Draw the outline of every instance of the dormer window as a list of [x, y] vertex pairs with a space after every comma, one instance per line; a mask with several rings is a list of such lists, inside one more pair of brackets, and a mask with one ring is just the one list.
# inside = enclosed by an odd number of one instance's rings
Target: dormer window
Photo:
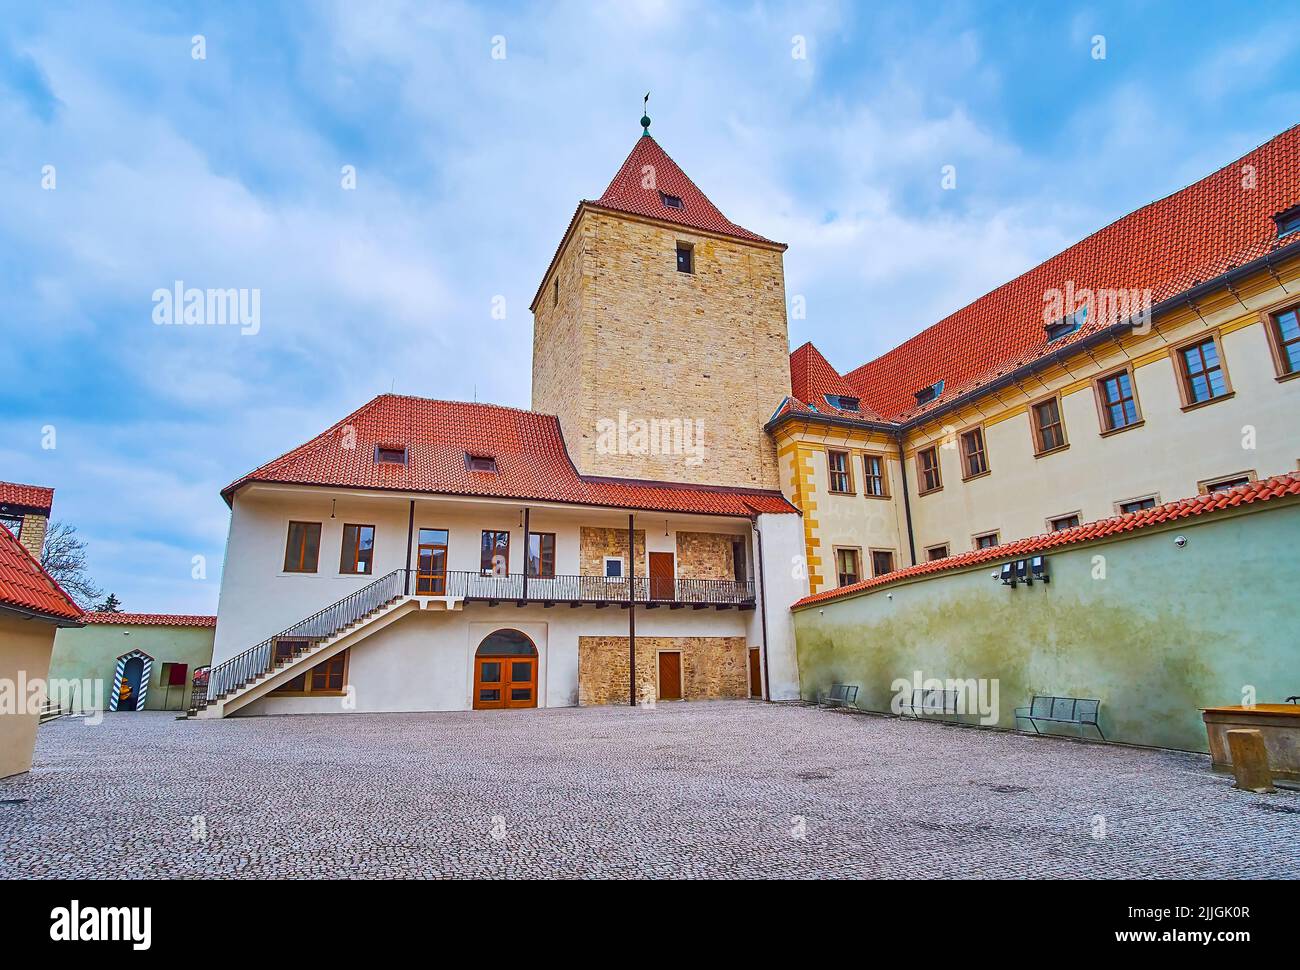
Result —
[[393, 464], [406, 465], [407, 453], [405, 446], [377, 445], [375, 453], [375, 462], [381, 464]]
[[1051, 324], [1045, 325], [1045, 332], [1049, 343], [1073, 333], [1079, 330], [1087, 320], [1088, 312], [1088, 307], [1085, 305], [1075, 312]]
[[466, 462], [468, 470], [476, 472], [496, 473], [498, 469], [495, 457], [488, 455], [477, 455], [466, 452]]
[[860, 402], [859, 398], [840, 395], [832, 395], [828, 394], [823, 396], [827, 403], [832, 407], [842, 411], [855, 412], [860, 411]]
[[666, 194], [661, 191], [659, 194], [662, 204], [670, 208], [679, 209], [683, 209], [684, 205], [683, 201], [680, 197]]
[[918, 406], [923, 405], [935, 400], [943, 393], [944, 386], [944, 382], [942, 379], [927, 387], [915, 392], [915, 396]]
[[1278, 238], [1300, 231], [1300, 206], [1295, 206], [1274, 216], [1275, 221], [1278, 227]]

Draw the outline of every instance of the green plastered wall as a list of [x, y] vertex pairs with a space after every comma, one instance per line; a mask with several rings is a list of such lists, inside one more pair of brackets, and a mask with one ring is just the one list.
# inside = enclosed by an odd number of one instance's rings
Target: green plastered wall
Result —
[[[912, 680], [915, 671], [937, 679], [997, 678], [999, 685], [999, 728], [1015, 728], [1014, 708], [1028, 706], [1033, 693], [1101, 698], [1101, 726], [1109, 740], [1198, 751], [1209, 750], [1199, 708], [1241, 704], [1246, 685], [1254, 685], [1258, 703], [1280, 702], [1300, 692], [1300, 502], [1276, 499], [1234, 511], [1184, 520], [1172, 528], [1152, 527], [1114, 541], [1082, 544], [1048, 554], [1051, 583], [1010, 588], [991, 578], [996, 564], [891, 585], [854, 597], [794, 612], [802, 696], [810, 701], [834, 683], [859, 684], [858, 707], [889, 712], [895, 678]], [[1179, 534], [1188, 540], [1183, 548], [1174, 543]]]
[[[211, 665], [215, 628], [149, 625], [89, 624], [81, 628], [60, 629], [55, 638], [49, 678], [71, 680], [100, 679], [104, 681], [103, 702], [106, 711], [118, 657], [137, 649], [154, 658], [145, 706], [147, 710], [183, 710], [188, 700], [189, 684], [196, 667]], [[162, 681], [163, 663], [187, 663], [186, 686], [168, 689]]]

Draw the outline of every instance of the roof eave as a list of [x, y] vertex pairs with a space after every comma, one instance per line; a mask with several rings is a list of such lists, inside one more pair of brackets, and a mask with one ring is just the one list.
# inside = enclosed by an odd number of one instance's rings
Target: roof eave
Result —
[[[986, 384], [967, 391], [937, 407], [895, 425], [903, 431], [910, 431], [930, 422], [972, 399], [1015, 383], [1020, 379], [1074, 354], [1110, 340], [1133, 328], [1133, 324], [1127, 320], [1118, 322], [1036, 359]], [[1151, 308], [1151, 317], [1162, 314], [1243, 278], [1268, 268], [1278, 262], [1300, 255], [1300, 239], [1166, 299]]]

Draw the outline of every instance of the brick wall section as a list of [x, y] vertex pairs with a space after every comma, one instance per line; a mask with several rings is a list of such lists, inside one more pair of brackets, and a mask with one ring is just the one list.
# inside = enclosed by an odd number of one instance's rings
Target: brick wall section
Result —
[[[746, 641], [744, 637], [637, 637], [637, 698], [657, 697], [657, 653], [661, 650], [679, 650], [682, 654], [682, 680], [683, 698], [687, 700], [749, 697]], [[579, 641], [579, 705], [627, 704], [629, 673], [628, 641], [626, 637], [581, 637]]]
[[739, 537], [727, 534], [687, 532], [676, 533], [676, 559], [677, 575], [679, 579], [734, 579], [734, 556], [732, 542]]
[[47, 528], [47, 520], [44, 516], [33, 514], [27, 514], [23, 516], [18, 539], [36, 559], [40, 559]]
[[[582, 526], [580, 530], [580, 574], [586, 576], [604, 576], [604, 556], [616, 556], [622, 558], [626, 567], [628, 538], [626, 529], [591, 527]], [[644, 530], [634, 530], [634, 542], [636, 562], [635, 576], [648, 576], [646, 562], [646, 543]]]
[[[707, 484], [780, 488], [775, 446], [762, 427], [790, 388], [782, 252], [771, 247], [712, 237], [591, 210], [585, 211], [556, 268], [561, 287], [560, 306], [551, 307], [551, 279], [546, 280], [535, 315], [533, 409], [559, 415], [571, 456], [583, 473]], [[702, 420], [707, 453], [699, 464], [687, 464], [685, 455], [602, 454], [597, 451], [597, 421], [603, 418], [616, 422], [622, 409], [630, 419]], [[676, 242], [693, 243], [696, 273], [687, 275], [676, 270]]]

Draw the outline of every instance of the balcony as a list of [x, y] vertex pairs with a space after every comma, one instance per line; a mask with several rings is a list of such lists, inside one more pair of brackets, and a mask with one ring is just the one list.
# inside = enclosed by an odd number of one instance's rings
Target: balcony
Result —
[[503, 602], [513, 602], [520, 606], [530, 603], [541, 603], [545, 608], [567, 603], [574, 609], [585, 604], [601, 608], [612, 606], [628, 607], [632, 602], [649, 609], [664, 607], [671, 609], [755, 609], [754, 581], [637, 577], [630, 582], [626, 577], [563, 575], [542, 577], [519, 574], [497, 575], [466, 571], [449, 571], [443, 575], [416, 574], [411, 593], [420, 596], [442, 596], [497, 605]]

